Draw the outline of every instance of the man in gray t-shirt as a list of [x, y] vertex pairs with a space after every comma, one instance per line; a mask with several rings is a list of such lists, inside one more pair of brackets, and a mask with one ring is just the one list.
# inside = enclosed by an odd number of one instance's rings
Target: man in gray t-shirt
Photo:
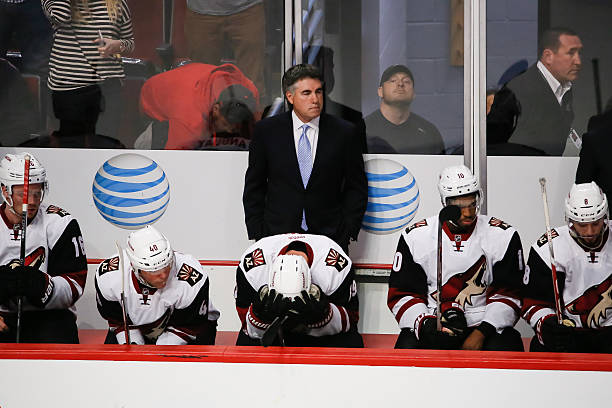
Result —
[[235, 63], [246, 76], [253, 81], [259, 91], [261, 100], [264, 100], [265, 90], [263, 73], [265, 29], [265, 21], [263, 0], [187, 0], [187, 8], [184, 29], [188, 47], [189, 56], [193, 61], [216, 65], [220, 65], [222, 59], [228, 57], [224, 51], [229, 48], [232, 52]]
[[410, 106], [414, 98], [414, 80], [411, 72], [405, 65], [392, 65], [385, 70], [381, 77], [378, 94], [381, 99], [380, 108], [365, 118], [368, 149], [368, 153], [438, 154], [444, 154], [444, 144], [440, 133], [434, 124], [410, 110]]

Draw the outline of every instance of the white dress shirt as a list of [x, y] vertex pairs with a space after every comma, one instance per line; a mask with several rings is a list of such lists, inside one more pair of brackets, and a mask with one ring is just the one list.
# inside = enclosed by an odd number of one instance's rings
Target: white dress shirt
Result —
[[559, 104], [561, 105], [562, 99], [565, 93], [571, 89], [572, 85], [571, 81], [569, 81], [565, 84], [561, 84], [550, 72], [544, 65], [541, 61], [537, 61], [537, 66], [540, 71], [548, 83], [556, 98]]
[[307, 123], [302, 122], [297, 116], [293, 110], [292, 113], [293, 128], [294, 138], [294, 143], [297, 155], [298, 151], [298, 145], [302, 132], [301, 127], [305, 124], [309, 125], [306, 135], [310, 143], [312, 156], [312, 161], [314, 165], [314, 163], [318, 140], [319, 124], [320, 116], [319, 116]]

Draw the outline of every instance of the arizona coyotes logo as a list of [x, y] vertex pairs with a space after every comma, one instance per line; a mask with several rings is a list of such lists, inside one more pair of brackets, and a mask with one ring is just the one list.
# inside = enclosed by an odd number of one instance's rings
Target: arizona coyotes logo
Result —
[[492, 217], [489, 221], [489, 225], [494, 227], [498, 227], [504, 230], [506, 230], [511, 227], [510, 226], [510, 225], [503, 221], [494, 217]]
[[327, 266], [332, 266], [336, 268], [340, 272], [345, 268], [348, 263], [347, 259], [344, 257], [337, 251], [332, 248], [327, 255], [325, 262]]
[[567, 306], [567, 310], [571, 313], [580, 316], [581, 322], [583, 327], [597, 328], [601, 327], [599, 322], [601, 318], [605, 319], [608, 309], [612, 308], [612, 274], [609, 277], [599, 284], [591, 287], [585, 291], [583, 295], [576, 299]]
[[408, 233], [413, 230], [420, 227], [427, 226], [427, 224], [426, 220], [421, 220], [411, 225], [405, 229], [405, 232]]
[[[548, 238], [546, 233], [545, 232], [537, 241], [537, 243], [538, 247], [542, 247], [544, 245], [548, 242]], [[559, 236], [557, 231], [555, 229], [551, 229], [551, 238], [553, 239]]]
[[453, 276], [442, 287], [442, 302], [454, 301], [464, 308], [466, 304], [472, 306], [472, 297], [482, 295], [486, 289], [486, 285], [484, 281], [484, 277], [486, 270], [486, 259], [483, 254], [467, 271]]
[[257, 248], [252, 252], [244, 257], [243, 264], [243, 268], [246, 273], [251, 269], [258, 266], [266, 264], [262, 249]]
[[151, 323], [137, 326], [141, 332], [150, 340], [156, 340], [165, 330], [168, 324], [169, 320], [171, 316], [171, 310], [167, 309], [165, 313], [158, 319]]
[[[40, 246], [25, 257], [24, 264], [27, 266], [31, 266], [39, 270], [44, 263], [46, 258], [46, 253], [44, 247]], [[8, 263], [9, 267], [14, 268], [20, 265], [19, 259], [15, 259]]]
[[68, 212], [59, 207], [52, 205], [51, 205], [47, 207], [46, 213], [49, 214], [56, 214], [62, 217], [69, 215], [70, 215]]
[[183, 264], [179, 271], [177, 275], [178, 279], [182, 281], [186, 281], [188, 283], [193, 287], [202, 279], [203, 275], [192, 267], [186, 264]]
[[119, 256], [112, 258], [103, 261], [99, 268], [99, 275], [101, 276], [105, 273], [111, 271], [115, 271], [119, 269]]

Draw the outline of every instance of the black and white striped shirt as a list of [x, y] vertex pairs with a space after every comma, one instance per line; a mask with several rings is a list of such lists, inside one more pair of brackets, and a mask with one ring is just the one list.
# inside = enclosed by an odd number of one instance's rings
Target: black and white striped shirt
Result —
[[73, 20], [70, 0], [41, 0], [43, 8], [54, 28], [54, 42], [50, 57], [48, 85], [51, 90], [70, 90], [98, 83], [108, 78], [123, 78], [124, 74], [121, 61], [113, 58], [103, 58], [98, 51], [98, 45], [95, 41], [99, 36], [99, 30], [103, 37], [121, 40], [123, 53], [130, 53], [134, 47], [133, 33], [130, 13], [125, 0], [120, 0], [119, 14], [114, 22], [110, 19], [105, 0], [88, 0], [88, 13], [83, 13], [79, 21]]

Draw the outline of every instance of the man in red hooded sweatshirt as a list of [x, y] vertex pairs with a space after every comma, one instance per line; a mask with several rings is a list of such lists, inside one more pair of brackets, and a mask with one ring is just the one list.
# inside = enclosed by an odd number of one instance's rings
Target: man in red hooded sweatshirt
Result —
[[[153, 135], [154, 139], [162, 134], [162, 142], [157, 145], [166, 149], [177, 149], [224, 148], [224, 145], [247, 148], [250, 137], [259, 96], [257, 88], [236, 66], [229, 64], [218, 66], [199, 63], [191, 63], [151, 77], [143, 86], [140, 97], [141, 111], [155, 121]], [[167, 142], [165, 138], [165, 128], [167, 128]]]

